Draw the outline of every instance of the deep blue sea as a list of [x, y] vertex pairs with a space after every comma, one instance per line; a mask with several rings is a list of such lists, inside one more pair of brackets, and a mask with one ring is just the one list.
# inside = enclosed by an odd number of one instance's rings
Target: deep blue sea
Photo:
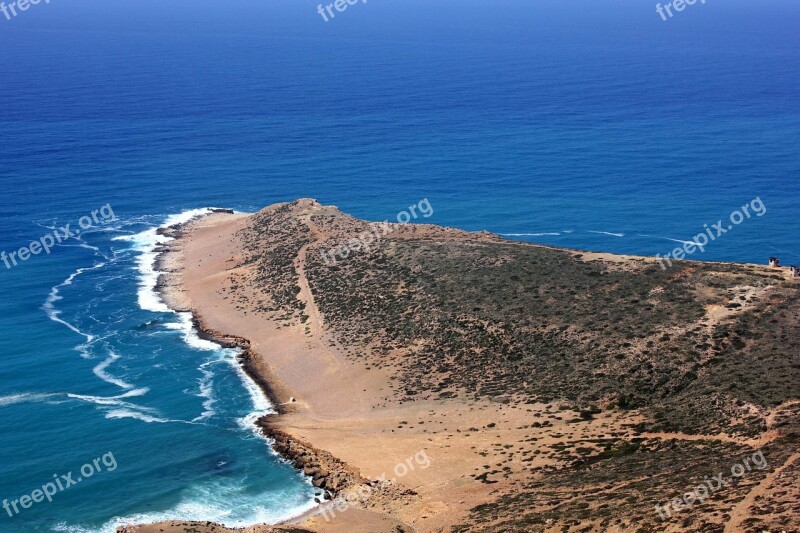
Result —
[[[427, 221], [564, 247], [647, 255], [664, 254], [733, 213], [757, 199], [764, 206], [690, 258], [765, 263], [769, 255], [800, 264], [800, 89], [800, 4], [794, 0], [706, 0], [662, 21], [653, 3], [642, 0], [426, 0], [372, 0], [354, 3], [326, 23], [311, 0], [170, 0], [50, 0], [0, 22], [0, 251], [14, 252], [104, 207], [116, 220], [93, 223], [79, 235], [0, 272], [0, 499], [20, 502], [17, 513], [0, 508], [0, 531], [112, 531], [117, 523], [188, 517], [240, 525], [285, 518], [313, 505], [314, 487], [275, 456], [252, 428], [252, 419], [272, 408], [235, 365], [235, 354], [198, 340], [185, 317], [168, 311], [152, 292], [155, 228], [210, 205], [248, 211], [276, 202], [309, 196], [363, 218], [385, 221], [426, 197], [435, 211]], [[35, 491], [71, 472], [83, 480], [38, 503]], [[87, 463], [94, 475], [79, 475]]]

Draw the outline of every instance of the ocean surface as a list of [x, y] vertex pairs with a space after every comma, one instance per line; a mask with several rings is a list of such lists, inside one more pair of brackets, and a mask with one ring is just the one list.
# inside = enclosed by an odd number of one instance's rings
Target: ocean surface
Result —
[[[52, 0], [0, 21], [0, 251], [14, 252], [68, 224], [79, 230], [81, 217], [113, 211], [114, 220], [92, 222], [75, 237], [7, 268], [0, 264], [0, 498], [12, 502], [71, 472], [82, 481], [15, 513], [0, 508], [0, 531], [113, 531], [117, 523], [173, 518], [211, 520], [236, 525], [278, 521], [313, 506], [314, 487], [275, 455], [253, 428], [253, 419], [273, 408], [235, 364], [235, 353], [197, 338], [186, 316], [169, 311], [153, 292], [155, 229], [213, 206], [252, 211], [276, 202], [311, 196], [366, 220], [390, 220], [427, 197], [435, 213], [424, 221], [564, 247], [646, 255], [666, 254], [722, 219], [726, 231], [691, 259], [766, 263], [769, 256], [800, 265], [800, 91], [800, 4], [792, 0], [707, 0], [662, 21], [652, 3], [631, 0], [371, 1], [352, 5], [326, 23], [310, 0], [243, 1]], [[733, 226], [729, 216], [757, 199], [762, 206]], [[79, 469], [106, 455], [97, 472], [83, 480]]]

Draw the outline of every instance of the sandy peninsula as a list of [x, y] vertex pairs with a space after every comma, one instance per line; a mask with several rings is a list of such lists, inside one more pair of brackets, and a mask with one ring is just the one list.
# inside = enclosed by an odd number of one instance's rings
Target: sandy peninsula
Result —
[[[218, 341], [243, 348], [242, 364], [276, 404], [278, 413], [258, 422], [281, 454], [312, 478], [322, 504], [286, 524], [255, 526], [242, 531], [396, 532], [409, 531], [651, 531], [792, 531], [799, 519], [800, 351], [798, 347], [798, 285], [782, 271], [754, 265], [706, 265], [685, 262], [664, 274], [650, 259], [585, 253], [511, 242], [487, 233], [472, 233], [429, 225], [374, 225], [312, 200], [299, 200], [246, 215], [218, 211], [166, 232], [174, 237], [160, 257], [162, 295], [171, 308], [193, 312], [199, 330]], [[702, 480], [760, 451], [769, 467], [752, 470], [704, 502], [658, 516], [656, 506], [680, 496]], [[215, 524], [171, 523], [121, 527], [126, 532], [176, 531], [229, 532]], [[371, 232], [369, 246], [352, 241]], [[330, 250], [343, 251], [331, 262]]]

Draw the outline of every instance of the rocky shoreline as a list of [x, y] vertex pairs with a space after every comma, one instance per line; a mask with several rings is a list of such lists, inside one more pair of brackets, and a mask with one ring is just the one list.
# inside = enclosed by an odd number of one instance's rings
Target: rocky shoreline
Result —
[[273, 423], [278, 415], [268, 415], [259, 419], [257, 423], [263, 434], [271, 439], [273, 447], [278, 454], [285, 458], [296, 468], [311, 478], [314, 486], [325, 491], [327, 498], [332, 499], [345, 490], [368, 482], [357, 469], [353, 468], [326, 451], [318, 449], [308, 443], [293, 437], [276, 427]]

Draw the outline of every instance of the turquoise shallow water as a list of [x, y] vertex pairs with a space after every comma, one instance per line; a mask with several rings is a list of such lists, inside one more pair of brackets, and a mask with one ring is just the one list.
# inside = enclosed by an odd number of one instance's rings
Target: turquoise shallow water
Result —
[[173, 216], [211, 205], [251, 211], [274, 202], [312, 196], [362, 218], [384, 220], [428, 197], [435, 214], [426, 221], [561, 246], [644, 255], [664, 254], [757, 197], [767, 208], [713, 242], [697, 259], [760, 262], [775, 254], [786, 263], [800, 263], [798, 244], [800, 148], [800, 40], [796, 31], [800, 8], [789, 0], [707, 2], [664, 24], [650, 5], [629, 1], [555, 3], [540, 1], [469, 2], [369, 1], [324, 24], [312, 2], [184, 2], [74, 0], [39, 5], [10, 22], [0, 18], [0, 146], [0, 251], [12, 251], [109, 203], [118, 219], [7, 270], [0, 262], [0, 498], [14, 500], [111, 451], [117, 464], [12, 517], [0, 509], [0, 531], [112, 530], [115, 518], [191, 517], [234, 524], [276, 520], [311, 505], [313, 487], [274, 456], [249, 425], [253, 415], [270, 409], [233, 363], [233, 354], [201, 342], [188, 330], [186, 318], [166, 311], [150, 293], [153, 230]]
[[[51, 481], [54, 472], [65, 487], [54, 495], [52, 504], [44, 500], [26, 509], [12, 505], [2, 521], [30, 530], [113, 531], [115, 525], [132, 521], [201, 517], [234, 525], [269, 522], [289, 517], [310, 506], [315, 489], [271, 452], [266, 441], [257, 434], [252, 423], [258, 415], [273, 412], [270, 404], [237, 366], [234, 350], [222, 349], [194, 333], [189, 315], [172, 313], [155, 294], [154, 247], [160, 239], [147, 221], [116, 221], [88, 231], [73, 251], [80, 266], [51, 288], [40, 306], [31, 305], [28, 337], [5, 353], [12, 366], [11, 380], [5, 379], [0, 405], [3, 410], [5, 458], [14, 453], [16, 461], [4, 462], [3, 493], [11, 502]], [[108, 454], [101, 470], [71, 486], [63, 475], [73, 472], [72, 481], [80, 480], [81, 467]], [[169, 223], [190, 218], [192, 211], [164, 220]], [[43, 263], [56, 257], [41, 257]]]

